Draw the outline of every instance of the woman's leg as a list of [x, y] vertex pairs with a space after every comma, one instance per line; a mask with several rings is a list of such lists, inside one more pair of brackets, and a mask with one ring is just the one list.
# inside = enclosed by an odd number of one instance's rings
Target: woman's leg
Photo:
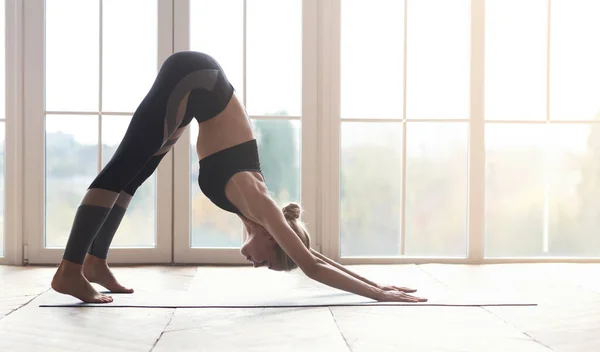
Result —
[[103, 226], [125, 187], [129, 184], [151, 159], [153, 154], [162, 146], [162, 128], [151, 134], [145, 123], [145, 118], [133, 118], [127, 133], [114, 156], [90, 185], [77, 210], [61, 264], [52, 282], [52, 287], [58, 292], [71, 295], [85, 302], [109, 302], [113, 299], [97, 292], [83, 275], [83, 265], [88, 249], [99, 231]]
[[154, 172], [162, 160], [184, 131], [186, 127], [181, 127], [174, 134], [165, 144], [150, 160], [143, 169], [124, 189], [119, 195], [107, 218], [96, 236], [89, 249], [83, 265], [83, 272], [88, 281], [100, 284], [106, 288], [111, 292], [118, 293], [132, 293], [133, 289], [125, 287], [119, 283], [108, 267], [107, 258], [109, 249], [115, 234], [126, 212], [130, 201], [133, 197], [138, 189]]
[[52, 281], [52, 288], [58, 292], [71, 295], [85, 302], [97, 302], [102, 303], [111, 302], [112, 298], [101, 294], [93, 288], [83, 273], [83, 262], [94, 239], [107, 220], [114, 206], [125, 203], [127, 197], [123, 197], [123, 202], [117, 202], [121, 194], [143, 171], [154, 155], [158, 153], [173, 133], [166, 130], [177, 120], [182, 120], [189, 94], [181, 91], [173, 92], [173, 87], [177, 84], [161, 84], [157, 77], [157, 82], [135, 112], [123, 139], [112, 158], [90, 185], [77, 210], [61, 264]]

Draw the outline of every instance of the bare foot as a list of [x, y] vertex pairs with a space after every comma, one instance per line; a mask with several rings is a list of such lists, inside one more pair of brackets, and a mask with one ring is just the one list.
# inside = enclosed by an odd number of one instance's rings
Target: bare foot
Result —
[[55, 291], [60, 293], [70, 295], [86, 303], [110, 303], [113, 301], [112, 297], [102, 294], [95, 290], [88, 280], [84, 276], [82, 272], [82, 266], [68, 261], [63, 260], [53, 278], [51, 286]]
[[83, 273], [88, 280], [103, 286], [112, 293], [132, 293], [135, 291], [131, 288], [127, 288], [120, 284], [113, 274], [108, 265], [106, 260], [88, 254], [84, 262], [83, 269]]

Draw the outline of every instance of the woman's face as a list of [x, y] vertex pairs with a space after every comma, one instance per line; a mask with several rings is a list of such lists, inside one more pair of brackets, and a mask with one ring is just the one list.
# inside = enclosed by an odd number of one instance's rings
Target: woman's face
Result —
[[247, 260], [253, 262], [254, 267], [261, 267], [265, 266], [272, 270], [280, 271], [282, 268], [277, 253], [278, 245], [272, 236], [263, 227], [258, 224], [244, 220], [248, 233], [248, 237], [246, 241], [243, 245], [240, 252]]

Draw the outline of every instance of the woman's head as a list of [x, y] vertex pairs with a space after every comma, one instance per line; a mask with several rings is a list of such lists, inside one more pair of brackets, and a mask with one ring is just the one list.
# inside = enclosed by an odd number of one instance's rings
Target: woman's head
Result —
[[[241, 254], [249, 260], [253, 262], [255, 267], [266, 266], [273, 270], [282, 271], [289, 271], [297, 268], [297, 264], [288, 256], [269, 233], [260, 225], [248, 220], [244, 220], [248, 233], [248, 238], [241, 249]], [[290, 227], [302, 241], [306, 247], [310, 249], [310, 237], [303, 224], [299, 219], [302, 210], [298, 204], [291, 203], [282, 208], [283, 214], [287, 222]]]

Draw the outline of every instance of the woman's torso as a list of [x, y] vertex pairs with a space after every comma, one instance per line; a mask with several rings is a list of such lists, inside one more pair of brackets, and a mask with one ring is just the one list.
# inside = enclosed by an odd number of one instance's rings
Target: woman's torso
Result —
[[224, 110], [214, 117], [208, 120], [199, 123], [199, 132], [197, 137], [196, 150], [199, 160], [225, 149], [246, 142], [255, 138], [249, 118], [242, 104], [235, 94], [234, 94]]

